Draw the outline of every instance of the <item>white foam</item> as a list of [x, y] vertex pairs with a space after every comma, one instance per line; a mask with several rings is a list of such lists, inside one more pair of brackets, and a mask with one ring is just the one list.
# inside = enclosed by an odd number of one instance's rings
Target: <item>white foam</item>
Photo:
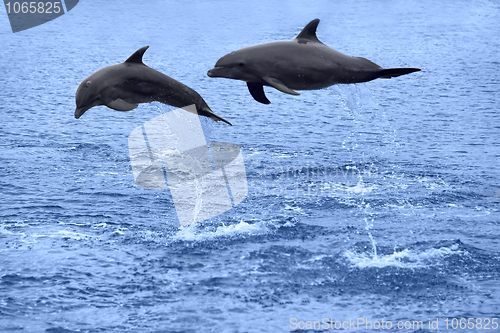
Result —
[[321, 189], [321, 193], [325, 192], [336, 197], [340, 194], [346, 194], [347, 196], [358, 195], [364, 195], [369, 193], [379, 188], [379, 186], [374, 184], [370, 185], [363, 182], [362, 178], [360, 178], [354, 187], [348, 180], [346, 183], [340, 182], [341, 183], [329, 182], [325, 182]]
[[296, 212], [302, 214], [300, 215], [304, 215], [307, 213], [303, 212], [303, 211], [301, 207], [291, 206], [287, 204], [285, 204], [285, 210], [292, 210]]
[[14, 233], [6, 229], [2, 226], [0, 226], [0, 234], [2, 234], [13, 235]]
[[33, 234], [30, 236], [36, 239], [37, 238], [45, 238], [43, 237], [52, 238], [69, 238], [73, 239], [78, 240], [94, 237], [94, 236], [89, 235], [81, 233], [74, 232], [66, 230], [62, 230], [52, 234]]
[[377, 188], [377, 186], [375, 185], [367, 186], [363, 183], [361, 179], [360, 180], [354, 187], [348, 187], [344, 190], [346, 190], [346, 192], [350, 192], [359, 195], [364, 195], [364, 194], [372, 192], [373, 190]]
[[458, 250], [458, 245], [455, 244], [450, 247], [433, 248], [423, 251], [410, 250], [406, 249], [401, 251], [395, 251], [394, 253], [387, 255], [378, 255], [371, 253], [357, 253], [348, 250], [344, 252], [344, 256], [355, 266], [360, 268], [375, 267], [380, 268], [393, 266], [403, 268], [424, 268], [439, 262], [442, 259], [453, 254], [464, 255], [468, 252]]
[[195, 225], [191, 225], [183, 227], [176, 233], [172, 239], [175, 241], [201, 241], [212, 240], [217, 238], [232, 237], [242, 237], [256, 235], [267, 234], [279, 228], [271, 222], [260, 221], [256, 223], [250, 224], [241, 220], [239, 223], [226, 226], [224, 225], [219, 227], [214, 231], [200, 231]]

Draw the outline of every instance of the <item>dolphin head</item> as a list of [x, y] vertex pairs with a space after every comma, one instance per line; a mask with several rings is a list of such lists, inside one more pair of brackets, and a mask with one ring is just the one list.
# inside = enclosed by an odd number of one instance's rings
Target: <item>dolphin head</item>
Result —
[[240, 80], [251, 82], [260, 81], [261, 77], [253, 67], [252, 64], [254, 63], [247, 56], [246, 51], [245, 53], [243, 48], [242, 50], [234, 51], [224, 56], [218, 60], [214, 68], [210, 69], [206, 74], [210, 77], [221, 77]]
[[77, 119], [81, 117], [87, 110], [95, 106], [101, 105], [105, 104], [100, 100], [100, 86], [97, 81], [99, 81], [94, 79], [93, 74], [80, 83], [75, 96], [76, 101], [75, 118]]

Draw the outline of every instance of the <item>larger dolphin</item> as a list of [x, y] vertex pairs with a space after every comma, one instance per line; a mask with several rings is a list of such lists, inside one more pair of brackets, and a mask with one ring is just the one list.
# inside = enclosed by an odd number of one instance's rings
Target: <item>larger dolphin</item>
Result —
[[135, 109], [139, 103], [147, 103], [155, 101], [181, 108], [194, 104], [198, 114], [216, 121], [222, 121], [231, 125], [228, 121], [212, 112], [210, 108], [200, 95], [194, 90], [174, 79], [145, 65], [141, 59], [149, 46], [145, 46], [138, 50], [122, 63], [100, 69], [81, 82], [76, 92], [76, 103], [75, 118], [79, 118], [89, 109], [95, 106], [103, 105], [118, 111], [129, 111]]
[[300, 95], [294, 90], [311, 90], [325, 88], [335, 84], [344, 84], [365, 82], [380, 78], [391, 78], [421, 70], [417, 68], [397, 68], [385, 69], [374, 63], [362, 57], [352, 57], [336, 51], [319, 41], [316, 35], [316, 30], [320, 19], [315, 19], [305, 26], [294, 40], [270, 42], [248, 47], [229, 53], [218, 60], [214, 68], [208, 71], [207, 76], [212, 77], [221, 77], [246, 81], [249, 90], [254, 99], [265, 104], [270, 104], [264, 93], [263, 86], [271, 86], [282, 92], [294, 95]]

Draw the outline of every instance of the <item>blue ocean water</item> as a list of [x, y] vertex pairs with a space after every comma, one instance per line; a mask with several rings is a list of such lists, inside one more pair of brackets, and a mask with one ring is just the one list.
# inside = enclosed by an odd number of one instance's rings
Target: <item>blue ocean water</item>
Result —
[[[482, 332], [490, 319], [489, 332], [500, 331], [490, 321], [500, 317], [500, 118], [499, 3], [493, 0], [440, 2], [407, 0], [398, 2], [356, 0], [343, 2], [255, 1], [109, 1], [81, 1], [71, 12], [43, 25], [13, 35], [4, 8], [0, 6], [0, 332], [328, 332], [333, 327], [312, 327], [314, 321], [364, 321], [412, 324], [398, 331], [417, 332]], [[208, 140], [236, 143], [243, 149], [250, 195], [237, 207], [211, 220], [181, 229], [169, 191], [145, 190], [135, 185], [126, 141], [131, 131], [147, 120], [173, 109], [153, 102], [130, 112], [118, 112], [102, 107], [93, 108], [78, 120], [73, 117], [77, 84], [97, 69], [124, 61], [136, 49], [149, 44], [144, 63], [196, 89], [216, 113], [233, 123], [233, 127], [201, 119]], [[340, 52], [370, 59], [384, 67], [420, 67], [423, 71], [389, 80], [303, 92], [295, 97], [266, 88], [271, 105], [255, 103], [242, 81], [209, 78], [205, 74], [221, 56], [236, 49], [268, 41], [291, 39], [313, 18], [319, 18], [318, 39]], [[385, 329], [362, 325], [348, 331], [379, 332]], [[463, 329], [455, 325], [461, 318], [475, 320]], [[413, 321], [423, 321], [424, 327], [414, 326]]]

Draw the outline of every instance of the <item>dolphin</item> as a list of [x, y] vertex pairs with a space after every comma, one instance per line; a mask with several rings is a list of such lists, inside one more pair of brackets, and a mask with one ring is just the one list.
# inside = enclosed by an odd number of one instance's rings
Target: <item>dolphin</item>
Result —
[[118, 111], [129, 111], [137, 108], [139, 103], [149, 103], [155, 101], [180, 108], [194, 104], [198, 114], [209, 118], [215, 121], [222, 121], [230, 125], [232, 124], [214, 113], [200, 95], [194, 90], [174, 79], [160, 72], [145, 65], [141, 59], [149, 46], [144, 46], [131, 55], [125, 62], [100, 69], [82, 81], [77, 89], [75, 98], [76, 102], [75, 119], [79, 118], [89, 109], [95, 106], [103, 105]]
[[254, 99], [261, 103], [266, 104], [270, 103], [264, 93], [263, 86], [270, 86], [282, 92], [293, 95], [300, 95], [294, 90], [312, 90], [325, 88], [335, 84], [346, 84], [366, 82], [379, 78], [387, 79], [419, 71], [419, 68], [395, 68], [385, 69], [374, 63], [362, 57], [352, 57], [336, 51], [319, 41], [316, 35], [316, 30], [320, 20], [316, 19], [305, 26], [295, 39], [290, 40], [270, 42], [243, 48], [228, 54], [219, 59], [214, 67], [207, 72], [208, 77], [221, 77], [246, 81], [249, 90]]

